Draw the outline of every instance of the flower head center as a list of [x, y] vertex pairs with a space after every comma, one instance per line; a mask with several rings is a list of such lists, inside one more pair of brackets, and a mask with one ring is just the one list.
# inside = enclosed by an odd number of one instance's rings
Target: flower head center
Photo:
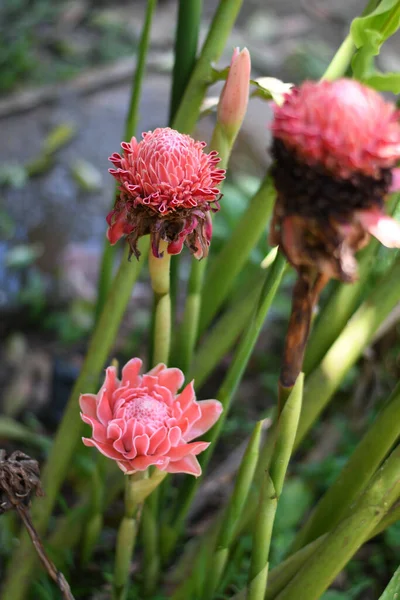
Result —
[[166, 419], [171, 415], [167, 405], [149, 396], [145, 396], [136, 398], [126, 403], [125, 408], [125, 414], [128, 419], [132, 418], [144, 425], [150, 425], [154, 427], [159, 427], [165, 424]]

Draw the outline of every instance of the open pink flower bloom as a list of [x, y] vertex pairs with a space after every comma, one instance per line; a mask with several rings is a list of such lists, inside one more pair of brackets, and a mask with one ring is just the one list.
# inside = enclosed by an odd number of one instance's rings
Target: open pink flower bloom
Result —
[[153, 465], [163, 471], [174, 473], [187, 473], [198, 476], [202, 473], [196, 456], [207, 448], [210, 443], [192, 440], [204, 433], [214, 425], [222, 411], [222, 404], [216, 400], [196, 401], [193, 382], [189, 383], [179, 394], [178, 391], [184, 383], [183, 373], [178, 368], [168, 368], [163, 364], [159, 364], [146, 374], [139, 375], [142, 364], [141, 359], [135, 358], [127, 363], [122, 370], [122, 380], [118, 380], [116, 367], [107, 367], [104, 384], [97, 394], [84, 394], [80, 395], [81, 419], [92, 427], [92, 438], [82, 438], [85, 445], [95, 447], [106, 456], [117, 461], [118, 466], [127, 474], [142, 471]]
[[357, 264], [354, 254], [367, 243], [371, 234], [387, 247], [400, 247], [400, 225], [384, 212], [387, 194], [400, 188], [399, 170], [395, 167], [400, 158], [400, 114], [395, 105], [388, 102], [374, 90], [354, 80], [340, 79], [332, 82], [306, 82], [285, 97], [284, 105], [275, 107], [272, 153], [274, 157], [273, 175], [278, 193], [271, 230], [271, 243], [278, 245], [298, 271], [313, 269], [328, 276], [351, 282], [357, 278]]
[[159, 240], [168, 242], [167, 252], [174, 255], [180, 253], [184, 244], [189, 247], [190, 251], [199, 259], [207, 255], [212, 233], [210, 212], [219, 210], [218, 201], [221, 195], [218, 186], [225, 177], [225, 170], [216, 167], [220, 161], [216, 150], [207, 154], [203, 151], [207, 143], [197, 141], [186, 135], [169, 128], [160, 128], [142, 134], [143, 140], [138, 142], [134, 136], [130, 142], [122, 142], [123, 154], [114, 153], [109, 159], [115, 167], [108, 170], [120, 184], [119, 193], [113, 211], [108, 215], [107, 220], [109, 226], [107, 234], [109, 240], [113, 245], [123, 236], [127, 237], [132, 253], [138, 257], [137, 239], [146, 234], [150, 234], [153, 255], [159, 257]]

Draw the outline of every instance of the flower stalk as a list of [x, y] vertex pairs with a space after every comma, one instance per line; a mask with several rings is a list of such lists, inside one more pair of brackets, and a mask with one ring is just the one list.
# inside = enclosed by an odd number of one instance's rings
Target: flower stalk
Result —
[[275, 445], [269, 470], [266, 471], [262, 484], [257, 514], [254, 525], [252, 552], [247, 593], [247, 600], [263, 600], [267, 583], [268, 571], [268, 561], [272, 532], [276, 511], [283, 487], [284, 480], [295, 440], [302, 405], [303, 385], [304, 375], [300, 374], [279, 416], [275, 440]]
[[171, 339], [171, 310], [170, 287], [170, 268], [171, 256], [167, 251], [167, 242], [163, 241], [160, 244], [160, 250], [161, 258], [156, 258], [151, 252], [149, 255], [149, 270], [152, 288], [154, 295], [154, 330], [153, 353], [153, 364], [163, 363], [168, 365]]
[[146, 472], [142, 471], [132, 475], [125, 476], [125, 511], [118, 530], [116, 544], [113, 585], [113, 600], [126, 600], [129, 583], [130, 567], [137, 535], [141, 512], [141, 509], [135, 497], [134, 484], [145, 477]]
[[[258, 304], [249, 324], [248, 328], [240, 342], [228, 372], [218, 392], [218, 397], [224, 408], [222, 416], [207, 437], [212, 446], [203, 454], [201, 465], [204, 471], [207, 466], [222, 430], [223, 424], [228, 414], [231, 403], [242, 377], [266, 318], [272, 302], [279, 287], [287, 263], [282, 256], [278, 255], [267, 275], [259, 299]], [[187, 481], [182, 487], [176, 502], [177, 510], [172, 519], [171, 528], [173, 536], [169, 543], [169, 547], [165, 549], [165, 555], [169, 556], [175, 546], [198, 486], [198, 481]]]
[[225, 570], [231, 549], [235, 527], [245, 505], [249, 492], [257, 462], [260, 442], [263, 424], [263, 421], [259, 421], [256, 425], [253, 432], [240, 465], [236, 479], [235, 486], [228, 505], [223, 516], [221, 525], [214, 552], [210, 553], [210, 559], [205, 586], [204, 600], [210, 600], [212, 599]]
[[[232, 149], [246, 113], [249, 95], [251, 63], [249, 51], [245, 48], [240, 52], [235, 48], [226, 82], [221, 94], [218, 106], [217, 119], [210, 145], [211, 149], [218, 152], [221, 159], [221, 167], [225, 169], [228, 164]], [[191, 270], [186, 304], [182, 326], [180, 356], [178, 362], [186, 373], [192, 362], [195, 345], [197, 341], [202, 298], [202, 291], [207, 262], [204, 260], [200, 262], [193, 262]]]
[[[78, 399], [82, 389], [92, 390], [96, 388], [98, 379], [107, 357], [110, 352], [127, 305], [131, 296], [133, 286], [139, 275], [144, 261], [131, 263], [127, 260], [128, 248], [122, 258], [120, 267], [100, 318], [94, 330], [83, 366], [73, 389], [47, 461], [42, 473], [42, 483], [45, 494], [44, 498], [34, 501], [32, 509], [33, 519], [40, 535], [44, 534], [60, 488], [64, 480], [76, 446], [81, 435], [82, 425], [79, 415]], [[27, 539], [23, 537], [10, 565], [3, 587], [5, 596], [17, 600], [22, 600], [27, 589], [35, 563], [35, 557], [30, 548]], [[140, 243], [142, 252], [145, 256], [148, 248], [148, 241], [144, 239]]]
[[[129, 140], [135, 134], [139, 118], [139, 106], [142, 90], [146, 63], [149, 46], [151, 29], [153, 17], [157, 4], [157, 0], [147, 0], [147, 5], [144, 23], [138, 48], [136, 68], [132, 82], [130, 102], [126, 118], [124, 138]], [[112, 283], [114, 261], [115, 259], [115, 250], [105, 238], [101, 264], [99, 272], [98, 293], [96, 308], [96, 321], [99, 318], [106, 300], [107, 295]]]
[[199, 336], [205, 331], [215, 315], [227, 299], [237, 277], [245, 265], [253, 249], [265, 232], [266, 227], [271, 215], [276, 194], [274, 186], [270, 177], [266, 176], [234, 230], [231, 236], [211, 265], [205, 278], [202, 295], [204, 299], [200, 316], [199, 329]]
[[211, 78], [213, 66], [219, 59], [223, 51], [242, 4], [244, 0], [222, 0], [218, 5], [206, 39], [203, 46], [199, 57], [193, 70], [181, 102], [175, 116], [173, 123], [173, 127], [182, 133], [191, 133], [194, 129], [199, 115], [202, 102]]

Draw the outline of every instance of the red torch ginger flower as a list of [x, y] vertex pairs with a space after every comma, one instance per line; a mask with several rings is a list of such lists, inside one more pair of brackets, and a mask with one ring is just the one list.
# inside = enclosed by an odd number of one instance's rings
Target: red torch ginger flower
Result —
[[400, 226], [384, 213], [384, 201], [389, 191], [393, 191], [392, 183], [394, 168], [400, 157], [400, 134], [399, 113], [393, 105], [387, 102], [375, 91], [353, 80], [342, 79], [332, 82], [307, 82], [286, 96], [284, 105], [275, 107], [275, 116], [272, 127], [273, 137], [272, 152], [275, 160], [273, 175], [278, 193], [271, 233], [271, 243], [279, 245], [291, 263], [300, 271], [315, 269], [320, 273], [347, 281], [353, 281], [357, 275], [357, 266], [354, 253], [367, 243], [371, 234], [390, 247], [400, 247]]
[[95, 447], [106, 456], [117, 461], [118, 465], [125, 474], [130, 474], [147, 469], [151, 465], [170, 473], [187, 473], [198, 476], [202, 473], [196, 456], [208, 447], [209, 442], [191, 441], [204, 433], [214, 425], [222, 411], [222, 404], [216, 400], [196, 401], [193, 382], [189, 383], [179, 394], [178, 391], [184, 383], [183, 373], [178, 368], [168, 368], [163, 364], [159, 364], [146, 374], [139, 375], [142, 364], [141, 359], [135, 358], [128, 362], [122, 370], [122, 379], [118, 380], [116, 367], [107, 368], [104, 383], [98, 394], [84, 394], [80, 396], [81, 419], [92, 427], [92, 438], [82, 438], [85, 445]]
[[159, 240], [168, 241], [168, 254], [180, 254], [184, 243], [198, 259], [207, 255], [212, 233], [210, 210], [215, 211], [219, 210], [220, 191], [217, 187], [225, 177], [225, 170], [218, 168], [219, 159], [216, 151], [204, 153], [205, 142], [195, 141], [189, 136], [168, 128], [160, 128], [142, 134], [143, 140], [138, 142], [134, 136], [130, 142], [122, 142], [123, 155], [115, 153], [109, 158], [115, 168], [108, 170], [120, 184], [119, 192], [114, 209], [106, 218], [109, 226], [107, 234], [109, 240], [113, 245], [123, 236], [127, 237], [132, 252], [138, 258], [137, 239], [143, 235], [150, 234], [153, 255], [159, 257]]

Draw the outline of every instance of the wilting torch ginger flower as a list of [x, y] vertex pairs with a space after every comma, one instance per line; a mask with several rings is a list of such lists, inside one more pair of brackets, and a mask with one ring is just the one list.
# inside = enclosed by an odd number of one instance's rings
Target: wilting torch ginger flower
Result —
[[159, 364], [146, 374], [139, 375], [142, 364], [141, 359], [135, 358], [127, 363], [122, 370], [122, 379], [118, 380], [116, 366], [107, 367], [105, 381], [98, 394], [82, 394], [80, 398], [81, 419], [92, 427], [92, 437], [82, 439], [85, 445], [95, 447], [104, 455], [116, 461], [121, 470], [126, 474], [131, 474], [145, 470], [152, 464], [162, 471], [173, 473], [186, 473], [198, 476], [202, 473], [196, 456], [208, 447], [210, 443], [199, 441], [191, 441], [212, 427], [218, 419], [222, 411], [222, 404], [216, 400], [196, 401], [193, 382], [186, 385], [182, 391], [178, 393], [184, 382], [183, 372], [176, 368], [168, 368], [163, 364]]
[[301, 367], [313, 306], [322, 288], [331, 277], [352, 283], [357, 277], [356, 252], [367, 244], [372, 234], [388, 247], [400, 247], [400, 225], [385, 213], [384, 206], [388, 194], [399, 182], [396, 164], [400, 157], [400, 135], [399, 112], [394, 105], [385, 101], [376, 91], [350, 79], [341, 79], [331, 82], [306, 82], [286, 96], [282, 106], [276, 106], [272, 129], [273, 134], [272, 153], [274, 160], [272, 173], [277, 191], [277, 196], [269, 241], [278, 246], [298, 272], [299, 277], [294, 290], [292, 314], [287, 339], [281, 381], [285, 386], [292, 386]]
[[122, 155], [115, 153], [109, 159], [115, 167], [109, 170], [120, 185], [114, 209], [107, 217], [108, 227], [107, 235], [111, 244], [115, 244], [121, 237], [126, 236], [132, 253], [138, 258], [137, 239], [146, 234], [150, 234], [152, 251], [155, 257], [160, 257], [159, 246], [161, 239], [168, 243], [167, 250], [168, 254], [179, 254], [185, 244], [198, 260], [207, 255], [212, 233], [212, 225], [209, 211], [219, 211], [220, 191], [218, 187], [225, 177], [225, 170], [218, 168], [219, 159], [217, 151], [204, 152], [205, 142], [196, 141], [188, 135], [182, 134], [170, 128], [160, 128], [142, 134], [143, 139], [138, 142], [135, 137], [121, 144], [123, 151]]

